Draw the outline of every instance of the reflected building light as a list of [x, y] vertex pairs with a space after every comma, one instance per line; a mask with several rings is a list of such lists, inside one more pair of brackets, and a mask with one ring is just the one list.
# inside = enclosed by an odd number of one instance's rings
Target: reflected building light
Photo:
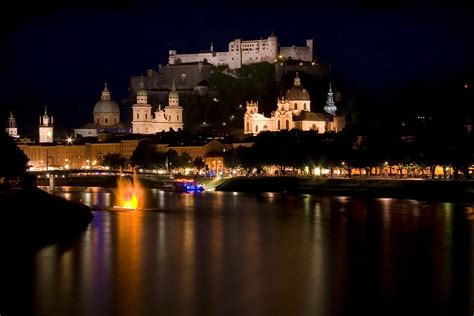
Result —
[[321, 218], [321, 206], [320, 202], [317, 202], [315, 205], [315, 218], [317, 219]]
[[164, 265], [166, 261], [166, 218], [163, 213], [159, 213], [158, 218], [158, 248], [158, 259], [160, 263]]

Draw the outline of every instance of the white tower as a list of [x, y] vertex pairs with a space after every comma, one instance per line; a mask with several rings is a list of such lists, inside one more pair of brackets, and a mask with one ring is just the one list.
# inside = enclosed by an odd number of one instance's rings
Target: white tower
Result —
[[10, 110], [10, 116], [9, 116], [6, 128], [6, 131], [8, 135], [14, 138], [19, 138], [19, 136], [17, 132], [16, 120], [15, 119], [12, 112]]
[[53, 117], [49, 117], [47, 113], [47, 107], [45, 107], [45, 110], [44, 115], [39, 117], [39, 142], [42, 143], [49, 143], [53, 142]]
[[182, 129], [183, 129], [183, 108], [179, 104], [179, 95], [176, 89], [174, 80], [173, 79], [172, 88], [169, 94], [168, 102], [168, 106], [166, 106], [164, 110], [166, 119], [169, 123], [169, 127], [176, 131]]
[[151, 105], [147, 101], [147, 92], [144, 87], [143, 77], [142, 76], [137, 93], [137, 98], [136, 102], [132, 107], [133, 114], [132, 123], [132, 133], [137, 134], [147, 134], [154, 133], [151, 123], [152, 122]]
[[324, 111], [331, 115], [335, 116], [336, 114], [337, 108], [334, 101], [331, 83], [330, 84], [327, 99], [326, 105], [324, 107]]

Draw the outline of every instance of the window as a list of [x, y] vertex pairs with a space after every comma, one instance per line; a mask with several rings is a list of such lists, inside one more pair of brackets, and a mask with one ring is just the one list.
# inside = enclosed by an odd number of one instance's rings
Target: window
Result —
[[250, 131], [249, 122], [247, 122], [246, 125], [246, 131]]
[[97, 123], [98, 125], [99, 123], [99, 118], [96, 119]]
[[316, 124], [313, 124], [312, 126], [312, 130], [317, 130]]
[[258, 125], [255, 126], [255, 131], [258, 132]]
[[264, 125], [263, 128], [264, 131], [267, 131], [268, 130], [268, 126], [266, 125]]
[[289, 120], [286, 120], [286, 129], [289, 130]]
[[306, 110], [306, 103], [303, 104], [303, 109]]
[[114, 123], [116, 123], [116, 119], [114, 119]]
[[177, 121], [179, 121], [179, 115], [177, 115]]
[[295, 110], [299, 109], [298, 108], [298, 106], [296, 102], [294, 105]]
[[108, 118], [105, 118], [105, 123], [108, 123]]
[[139, 118], [139, 113], [137, 113], [137, 121]]
[[280, 130], [281, 129], [281, 125], [279, 119], [277, 125], [278, 126], [277, 129]]

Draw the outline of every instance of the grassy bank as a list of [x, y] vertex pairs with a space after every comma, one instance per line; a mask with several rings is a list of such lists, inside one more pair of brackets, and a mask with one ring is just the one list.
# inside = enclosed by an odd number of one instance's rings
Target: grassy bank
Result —
[[239, 177], [229, 179], [216, 187], [216, 191], [257, 192], [280, 192], [348, 196], [381, 197], [427, 200], [431, 200], [461, 202], [474, 202], [474, 181], [434, 180], [360, 179], [336, 179], [301, 177]]

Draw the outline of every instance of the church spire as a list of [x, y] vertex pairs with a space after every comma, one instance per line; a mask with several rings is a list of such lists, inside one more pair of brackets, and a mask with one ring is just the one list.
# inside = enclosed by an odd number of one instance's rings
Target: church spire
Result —
[[171, 91], [176, 91], [176, 88], [174, 79], [173, 78]]
[[326, 105], [324, 107], [324, 111], [332, 115], [336, 115], [337, 108], [335, 105], [332, 89], [332, 86], [330, 82], [329, 88]]
[[105, 81], [105, 83], [104, 88], [102, 92], [101, 99], [103, 101], [107, 100], [111, 100], [110, 92], [109, 92], [107, 84], [107, 81]]
[[301, 86], [301, 82], [297, 71], [296, 74], [294, 81], [294, 86]]
[[43, 114], [42, 118], [40, 115], [40, 125], [43, 126], [52, 126], [53, 124], [53, 117], [49, 117], [48, 113], [47, 112], [47, 106], [45, 106], [44, 116]]
[[18, 127], [16, 125], [16, 121], [14, 116], [13, 115], [12, 111], [10, 111], [10, 115], [9, 115], [7, 127], [10, 128], [14, 128]]
[[137, 99], [140, 96], [146, 97], [147, 96], [147, 92], [145, 88], [144, 79], [142, 74], [140, 77], [140, 80], [138, 86], [137, 95]]

